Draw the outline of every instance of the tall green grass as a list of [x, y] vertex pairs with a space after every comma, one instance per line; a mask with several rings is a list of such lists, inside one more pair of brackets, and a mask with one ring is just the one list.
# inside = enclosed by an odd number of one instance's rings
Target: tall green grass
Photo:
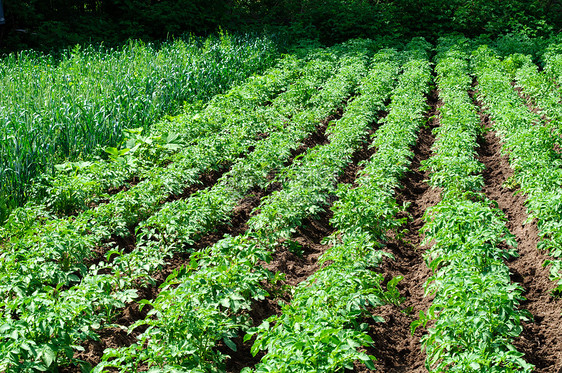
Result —
[[205, 39], [178, 40], [157, 46], [133, 41], [118, 50], [99, 47], [75, 48], [67, 51], [58, 58], [29, 51], [11, 55], [0, 61], [0, 218], [13, 207], [25, 201], [27, 188], [33, 177], [52, 168], [55, 163], [65, 160], [87, 159], [98, 153], [103, 146], [115, 146], [122, 138], [122, 130], [126, 128], [147, 127], [161, 116], [178, 112], [186, 102], [193, 103], [204, 101], [221, 92], [250, 75], [272, 65], [277, 53], [274, 43], [265, 38], [236, 37], [231, 35], [223, 34]]

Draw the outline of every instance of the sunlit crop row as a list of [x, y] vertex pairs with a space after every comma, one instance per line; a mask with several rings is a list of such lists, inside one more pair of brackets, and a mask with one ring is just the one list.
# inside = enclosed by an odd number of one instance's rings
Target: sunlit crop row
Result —
[[[424, 165], [431, 171], [430, 184], [441, 189], [442, 201], [425, 212], [425, 243], [431, 246], [426, 252], [425, 260], [434, 273], [426, 283], [426, 292], [435, 296], [432, 304], [412, 325], [413, 329], [423, 326], [428, 328], [428, 333], [422, 337], [422, 344], [427, 353], [426, 366], [430, 372], [530, 372], [532, 367], [513, 346], [513, 341], [522, 331], [521, 321], [526, 319], [526, 313], [517, 308], [523, 299], [521, 286], [511, 282], [509, 269], [504, 261], [515, 254], [515, 238], [506, 227], [506, 216], [480, 191], [484, 183], [481, 172], [485, 166], [477, 160], [477, 140], [482, 130], [475, 106], [468, 94], [472, 81], [469, 75], [469, 62], [467, 50], [462, 40], [436, 56], [436, 67], [439, 96], [442, 101], [436, 140], [432, 148], [433, 154]], [[479, 81], [478, 91], [488, 81]], [[496, 93], [493, 97], [498, 100], [503, 99]], [[507, 251], [503, 245], [510, 247]]]

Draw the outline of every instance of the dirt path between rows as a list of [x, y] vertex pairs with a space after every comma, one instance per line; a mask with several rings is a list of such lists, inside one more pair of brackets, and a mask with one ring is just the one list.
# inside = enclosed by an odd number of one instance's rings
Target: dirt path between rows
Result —
[[533, 316], [533, 320], [523, 323], [523, 331], [519, 339], [514, 342], [515, 347], [521, 352], [525, 354], [524, 359], [536, 366], [536, 373], [558, 373], [562, 371], [562, 300], [551, 297], [551, 291], [554, 287], [554, 283], [549, 280], [548, 269], [541, 266], [548, 257], [536, 248], [539, 240], [537, 226], [535, 221], [525, 224], [527, 217], [525, 203], [526, 197], [518, 191], [517, 187], [512, 188], [504, 187], [504, 183], [513, 175], [513, 171], [510, 167], [508, 157], [500, 153], [502, 146], [500, 140], [492, 129], [492, 125], [488, 116], [480, 112], [482, 124], [487, 130], [480, 142], [479, 155], [486, 168], [483, 173], [485, 183], [484, 192], [488, 198], [498, 203], [498, 207], [504, 212], [508, 220], [507, 227], [516, 237], [518, 246], [517, 250], [520, 256], [511, 260], [507, 263], [512, 274], [512, 280], [521, 284], [524, 289], [523, 296], [527, 299], [521, 304], [520, 308], [528, 310]]
[[[364, 321], [370, 324], [370, 335], [375, 345], [365, 351], [376, 358], [375, 364], [376, 372], [387, 373], [419, 373], [428, 372], [424, 365], [425, 355], [421, 350], [420, 338], [426, 331], [419, 327], [413, 336], [410, 331], [410, 324], [417, 319], [420, 311], [426, 311], [431, 304], [432, 297], [425, 297], [423, 285], [432, 274], [423, 259], [424, 248], [421, 247], [422, 237], [419, 230], [424, 226], [423, 217], [425, 210], [440, 201], [440, 191], [429, 187], [425, 180], [429, 178], [429, 172], [420, 170], [421, 162], [429, 158], [434, 140], [432, 129], [439, 125], [437, 112], [439, 105], [437, 92], [433, 91], [428, 100], [431, 109], [426, 114], [428, 125], [420, 130], [410, 170], [405, 176], [401, 187], [396, 193], [398, 204], [410, 204], [403, 216], [409, 219], [404, 227], [405, 233], [401, 239], [391, 239], [384, 250], [392, 254], [395, 259], [386, 259], [377, 270], [385, 275], [385, 282], [400, 275], [404, 278], [397, 286], [404, 300], [399, 306], [387, 305], [375, 308], [373, 314], [384, 317], [385, 323], [375, 323], [370, 319]], [[353, 372], [358, 373], [373, 372], [361, 364], [356, 364]]]

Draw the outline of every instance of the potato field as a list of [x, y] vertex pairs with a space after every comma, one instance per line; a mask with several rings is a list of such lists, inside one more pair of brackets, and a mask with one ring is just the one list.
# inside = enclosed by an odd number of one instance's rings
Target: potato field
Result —
[[[37, 101], [0, 102], [1, 152], [4, 164], [37, 169], [33, 175], [18, 177], [15, 166], [6, 166], [0, 175], [6, 219], [0, 229], [0, 372], [132, 372], [325, 373], [520, 372], [559, 373], [562, 369], [562, 47], [552, 42], [539, 56], [505, 52], [463, 37], [445, 37], [432, 44], [419, 37], [395, 47], [372, 40], [356, 39], [329, 47], [310, 47], [281, 54], [268, 42], [223, 39], [169, 47], [167, 55], [138, 47], [106, 58], [83, 55], [92, 66], [105, 66], [94, 71], [70, 57], [60, 67], [35, 68], [36, 79], [13, 79], [19, 63], [31, 70], [35, 60], [1, 61], [0, 80]], [[36, 87], [54, 83], [58, 92]], [[19, 208], [8, 193], [17, 193]], [[67, 101], [51, 100], [55, 93]]]

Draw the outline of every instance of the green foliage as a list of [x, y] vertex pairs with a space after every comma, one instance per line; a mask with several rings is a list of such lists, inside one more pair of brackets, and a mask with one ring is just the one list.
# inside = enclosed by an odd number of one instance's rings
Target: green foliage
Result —
[[[234, 289], [230, 291], [213, 291], [211, 281], [194, 281], [198, 291], [189, 302], [201, 305], [208, 297], [203, 295], [211, 291], [219, 296], [215, 300], [220, 306], [209, 303], [215, 314], [200, 313], [201, 322], [192, 322], [188, 320], [178, 320], [188, 335], [199, 335], [206, 324], [213, 325], [220, 320], [225, 325], [223, 336], [213, 333], [205, 333], [206, 345], [211, 346], [221, 339], [228, 346], [236, 348], [231, 339], [239, 329], [246, 330], [249, 325], [238, 322], [248, 315], [239, 313], [238, 305], [251, 305], [251, 299], [258, 299], [250, 292], [237, 290], [232, 287], [244, 286], [262, 288], [257, 284], [264, 279], [256, 275], [255, 260], [269, 260], [270, 252], [276, 248], [275, 240], [285, 234], [271, 230], [270, 226], [279, 226], [280, 222], [288, 224], [287, 231], [295, 230], [306, 216], [311, 217], [324, 203], [326, 197], [333, 188], [338, 175], [349, 160], [353, 150], [357, 149], [371, 119], [372, 106], [379, 106], [388, 94], [388, 90], [377, 93], [373, 97], [354, 100], [342, 118], [329, 128], [330, 144], [315, 147], [292, 165], [287, 167], [278, 175], [285, 185], [283, 191], [262, 201], [260, 208], [266, 210], [271, 206], [273, 211], [287, 210], [290, 205], [300, 206], [301, 212], [288, 220], [280, 213], [263, 216], [259, 213], [249, 220], [251, 231], [235, 238], [228, 237], [204, 252], [193, 256], [192, 267], [198, 271], [177, 277], [180, 281], [179, 288], [202, 276], [206, 279], [225, 277], [214, 273], [232, 274], [241, 273], [235, 284], [217, 286], [221, 289]], [[164, 325], [169, 323], [165, 314], [160, 314], [159, 321], [148, 319], [144, 320], [155, 329], [146, 333], [148, 344], [127, 349], [108, 353], [106, 366], [118, 365], [126, 370], [135, 362], [153, 364], [164, 370], [188, 367], [192, 369], [213, 369], [208, 367], [221, 366], [223, 357], [203, 354], [205, 350], [199, 349], [188, 356], [181, 356], [173, 352], [173, 346], [162, 355], [161, 344], [153, 344], [154, 336], [173, 336]], [[324, 83], [322, 89], [311, 98], [313, 105], [302, 112], [302, 119], [318, 116], [317, 122], [331, 112], [355, 89], [360, 81], [366, 81], [362, 76], [365, 72], [361, 59], [343, 55], [339, 62], [339, 71]], [[346, 340], [334, 355], [334, 364], [341, 364], [342, 350], [351, 356], [358, 356], [352, 349], [358, 343]], [[175, 309], [177, 295], [169, 296], [164, 294], [155, 301], [163, 303], [157, 309]], [[376, 283], [381, 278], [368, 271], [362, 271], [373, 280], [365, 279], [366, 284]], [[242, 168], [234, 167], [229, 178], [239, 178], [233, 171], [240, 172]], [[388, 294], [382, 296], [394, 298], [394, 291], [391, 285]], [[375, 264], [377, 255], [373, 255], [366, 263]], [[241, 259], [254, 261], [248, 266], [242, 265]], [[188, 297], [193, 291], [185, 289], [181, 293]], [[365, 295], [371, 294], [370, 286], [366, 286]], [[303, 125], [293, 116], [297, 128]], [[355, 282], [350, 280], [348, 288], [354, 288]], [[374, 71], [368, 82], [375, 82]], [[348, 330], [347, 336], [358, 334]], [[371, 359], [360, 353], [361, 359]], [[119, 362], [112, 362], [112, 357], [117, 357]], [[211, 190], [220, 191], [216, 184]], [[355, 54], [353, 47], [348, 54]], [[386, 79], [394, 79], [389, 73]], [[268, 138], [259, 144], [267, 144]], [[161, 355], [175, 357], [165, 359]], [[357, 307], [362, 304], [357, 298]], [[197, 200], [196, 195], [189, 200]], [[247, 159], [253, 158], [253, 152]], [[276, 107], [275, 100], [271, 106]], [[292, 93], [286, 97], [294, 97]]]
[[223, 239], [197, 259], [192, 259], [190, 266], [180, 272], [173, 273], [162, 286], [162, 290], [154, 301], [147, 302], [151, 307], [147, 318], [134, 324], [131, 329], [144, 325], [148, 326], [147, 330], [140, 335], [138, 342], [127, 348], [107, 350], [101, 363], [93, 372], [100, 372], [107, 367], [116, 367], [123, 371], [135, 371], [141, 362], [147, 363], [149, 367], [159, 368], [168, 371], [175, 369], [199, 371], [213, 371], [224, 369], [224, 356], [215, 347], [220, 340], [235, 350], [237, 346], [230, 340], [236, 336], [236, 330], [249, 324], [250, 316], [242, 311], [250, 309], [252, 301], [264, 299], [267, 294], [258, 284], [272, 276], [265, 268], [256, 265], [266, 254], [263, 249], [242, 237]]
[[[528, 320], [528, 312], [517, 309], [523, 299], [521, 286], [511, 283], [510, 272], [504, 261], [515, 255], [516, 240], [505, 225], [506, 218], [481, 191], [483, 166], [476, 158], [477, 137], [482, 130], [469, 94], [470, 82], [466, 39], [442, 39], [438, 48], [436, 71], [438, 75], [439, 96], [443, 103], [440, 109], [442, 126], [437, 132], [437, 138], [433, 146], [434, 155], [423, 166], [431, 171], [430, 185], [441, 188], [442, 201], [425, 212], [426, 223], [422, 231], [425, 235], [425, 243], [433, 246], [426, 251], [425, 258], [434, 275], [426, 282], [426, 291], [435, 296], [431, 307], [411, 324], [412, 332], [420, 326], [427, 327], [429, 332], [420, 339], [427, 353], [426, 366], [430, 372], [530, 372], [534, 367], [523, 359], [523, 353], [516, 350], [512, 343], [522, 332], [521, 322]], [[474, 60], [477, 73], [486, 68], [499, 73], [505, 81], [507, 73], [487, 58], [492, 54], [484, 47], [479, 49]], [[511, 89], [505, 88], [489, 96], [495, 104], [506, 105], [502, 92], [517, 94]], [[481, 85], [493, 81], [478, 76]]]
[[[90, 47], [83, 49], [78, 46], [66, 52], [60, 61], [30, 52], [15, 53], [0, 61], [0, 137], [2, 141], [0, 147], [0, 195], [4, 196], [0, 208], [0, 221], [4, 218], [7, 210], [25, 202], [29, 198], [28, 186], [33, 178], [44, 172], [53, 171], [53, 165], [60, 162], [92, 159], [93, 155], [100, 154], [100, 148], [117, 145], [123, 140], [123, 129], [142, 127], [146, 131], [152, 123], [165, 114], [174, 114], [181, 110], [184, 100], [192, 104], [209, 99], [250, 75], [270, 66], [274, 62], [276, 49], [268, 39], [241, 38], [224, 34], [217, 38], [180, 40], [157, 47], [133, 41], [120, 50], [107, 50]], [[155, 136], [166, 135], [164, 131]]]
[[[376, 41], [356, 40], [330, 48], [310, 50], [281, 58], [276, 66], [203, 103], [188, 104], [186, 114], [165, 118], [147, 130], [131, 127], [122, 143], [105, 149], [108, 159], [64, 162], [33, 184], [32, 201], [12, 212], [0, 230], [2, 253], [0, 264], [0, 371], [55, 371], [79, 362], [73, 356], [82, 341], [94, 338], [111, 324], [118, 310], [133, 301], [149, 309], [149, 315], [129, 328], [140, 332], [137, 342], [128, 347], [107, 349], [95, 372], [116, 369], [132, 373], [140, 370], [210, 372], [225, 370], [225, 348], [236, 352], [238, 337], [255, 340], [251, 353], [265, 352], [262, 360], [249, 372], [331, 372], [351, 369], [357, 360], [374, 370], [374, 358], [359, 348], [374, 345], [362, 317], [376, 315], [376, 306], [402, 303], [398, 277], [386, 281], [376, 268], [388, 254], [380, 250], [390, 235], [400, 238], [402, 208], [394, 198], [403, 176], [409, 170], [431, 83], [430, 44], [417, 38], [410, 41], [405, 52], [382, 48], [373, 57]], [[530, 372], [532, 367], [512, 345], [530, 314], [520, 309], [523, 288], [512, 283], [505, 260], [515, 256], [515, 238], [506, 227], [503, 213], [481, 193], [483, 165], [476, 159], [477, 139], [482, 133], [468, 90], [472, 89], [471, 66], [479, 79], [478, 94], [491, 114], [514, 169], [513, 182], [528, 195], [531, 218], [538, 218], [543, 247], [552, 250], [551, 273], [555, 279], [561, 271], [560, 219], [562, 208], [558, 121], [559, 88], [552, 81], [560, 67], [555, 45], [545, 56], [546, 72], [540, 75], [530, 56], [519, 54], [500, 60], [492, 48], [482, 47], [469, 57], [470, 40], [459, 37], [440, 40], [435, 58], [441, 122], [429, 161], [424, 162], [432, 186], [440, 188], [442, 201], [425, 215], [426, 243], [432, 244], [425, 258], [433, 273], [425, 288], [435, 297], [433, 304], [411, 327], [430, 327], [422, 339], [430, 372]], [[283, 305], [281, 314], [252, 329], [251, 308], [268, 296], [269, 285], [282, 278], [262, 266], [281, 245], [299, 251], [293, 236], [306, 219], [312, 219], [334, 199], [331, 224], [338, 230], [324, 241], [331, 246], [319, 260], [319, 270], [292, 290], [292, 303]], [[283, 187], [263, 199], [248, 221], [248, 231], [236, 237], [226, 236], [210, 247], [194, 252], [193, 244], [220, 224], [228, 223], [240, 201], [275, 182]], [[389, 111], [372, 137], [375, 154], [364, 163], [354, 185], [337, 185], [338, 178], [365, 141], [380, 111]], [[136, 289], [150, 283], [175, 250], [191, 255], [186, 265], [169, 276], [155, 299], [139, 301]], [[328, 124], [326, 142], [290, 159], [308, 136], [344, 102], [343, 117]], [[546, 124], [528, 110], [511, 85], [512, 76], [553, 122]], [[214, 171], [223, 173], [213, 185], [192, 193], [201, 177]], [[118, 250], [113, 245], [119, 236], [133, 238], [135, 247]], [[84, 263], [102, 248], [106, 258], [89, 268]]]
[[[562, 254], [562, 238], [560, 231], [562, 208], [560, 193], [562, 161], [559, 152], [561, 142], [560, 135], [560, 124], [561, 116], [559, 106], [561, 92], [557, 84], [561, 63], [559, 43], [553, 43], [543, 56], [545, 63], [545, 73], [540, 73], [536, 65], [531, 60], [530, 56], [517, 55], [511, 56], [500, 62], [499, 58], [484, 48], [475, 53], [482, 94], [496, 123], [496, 127], [504, 143], [504, 151], [509, 154], [511, 164], [515, 171], [513, 176], [514, 181], [527, 196], [528, 221], [536, 219], [541, 240], [538, 244], [539, 248], [547, 250], [552, 258], [543, 263], [550, 266], [551, 279], [558, 282], [555, 293], [559, 293], [562, 288], [562, 274], [560, 270], [560, 258]], [[518, 85], [534, 104], [541, 108], [543, 116], [529, 111], [524, 100], [511, 89], [511, 78], [506, 74], [505, 61], [519, 61], [518, 65], [509, 64], [508, 67], [516, 68], [514, 74]], [[496, 69], [486, 68], [486, 65], [499, 67]]]
[[470, 37], [481, 35], [487, 35], [493, 38], [508, 33], [525, 37], [548, 36], [561, 21], [559, 5], [554, 2], [530, 1], [512, 1], [505, 3], [480, 0], [468, 2], [459, 0], [426, 2], [417, 0], [371, 2], [362, 0], [345, 1], [341, 0], [331, 0], [327, 1], [311, 0], [306, 1], [287, 0], [269, 4], [264, 10], [258, 6], [246, 11], [251, 14], [258, 13], [261, 20], [266, 18], [269, 29], [284, 33], [296, 40], [313, 37], [327, 43], [331, 43], [343, 40], [351, 36], [358, 36], [374, 38], [389, 36], [409, 38], [413, 36], [422, 36], [434, 40], [441, 36], [452, 33], [460, 33]]
[[221, 27], [233, 31], [267, 32], [289, 43], [298, 43], [304, 39], [315, 39], [327, 44], [335, 44], [354, 38], [392, 39], [422, 36], [432, 40], [449, 33], [461, 33], [470, 37], [485, 35], [495, 38], [499, 35], [508, 34], [525, 37], [548, 36], [557, 30], [562, 23], [562, 7], [558, 2], [535, 0], [530, 1], [518, 0], [506, 2], [478, 0], [468, 2], [459, 0], [448, 1], [394, 0], [373, 1], [363, 0], [276, 0], [248, 1], [216, 0], [211, 2], [200, 0], [164, 0], [149, 2], [138, 0], [53, 0], [48, 2], [5, 0], [7, 31], [2, 41], [8, 50], [33, 48], [50, 49], [71, 45], [103, 42], [107, 45], [115, 45], [130, 38], [141, 38], [146, 41], [190, 34], [207, 35]]

